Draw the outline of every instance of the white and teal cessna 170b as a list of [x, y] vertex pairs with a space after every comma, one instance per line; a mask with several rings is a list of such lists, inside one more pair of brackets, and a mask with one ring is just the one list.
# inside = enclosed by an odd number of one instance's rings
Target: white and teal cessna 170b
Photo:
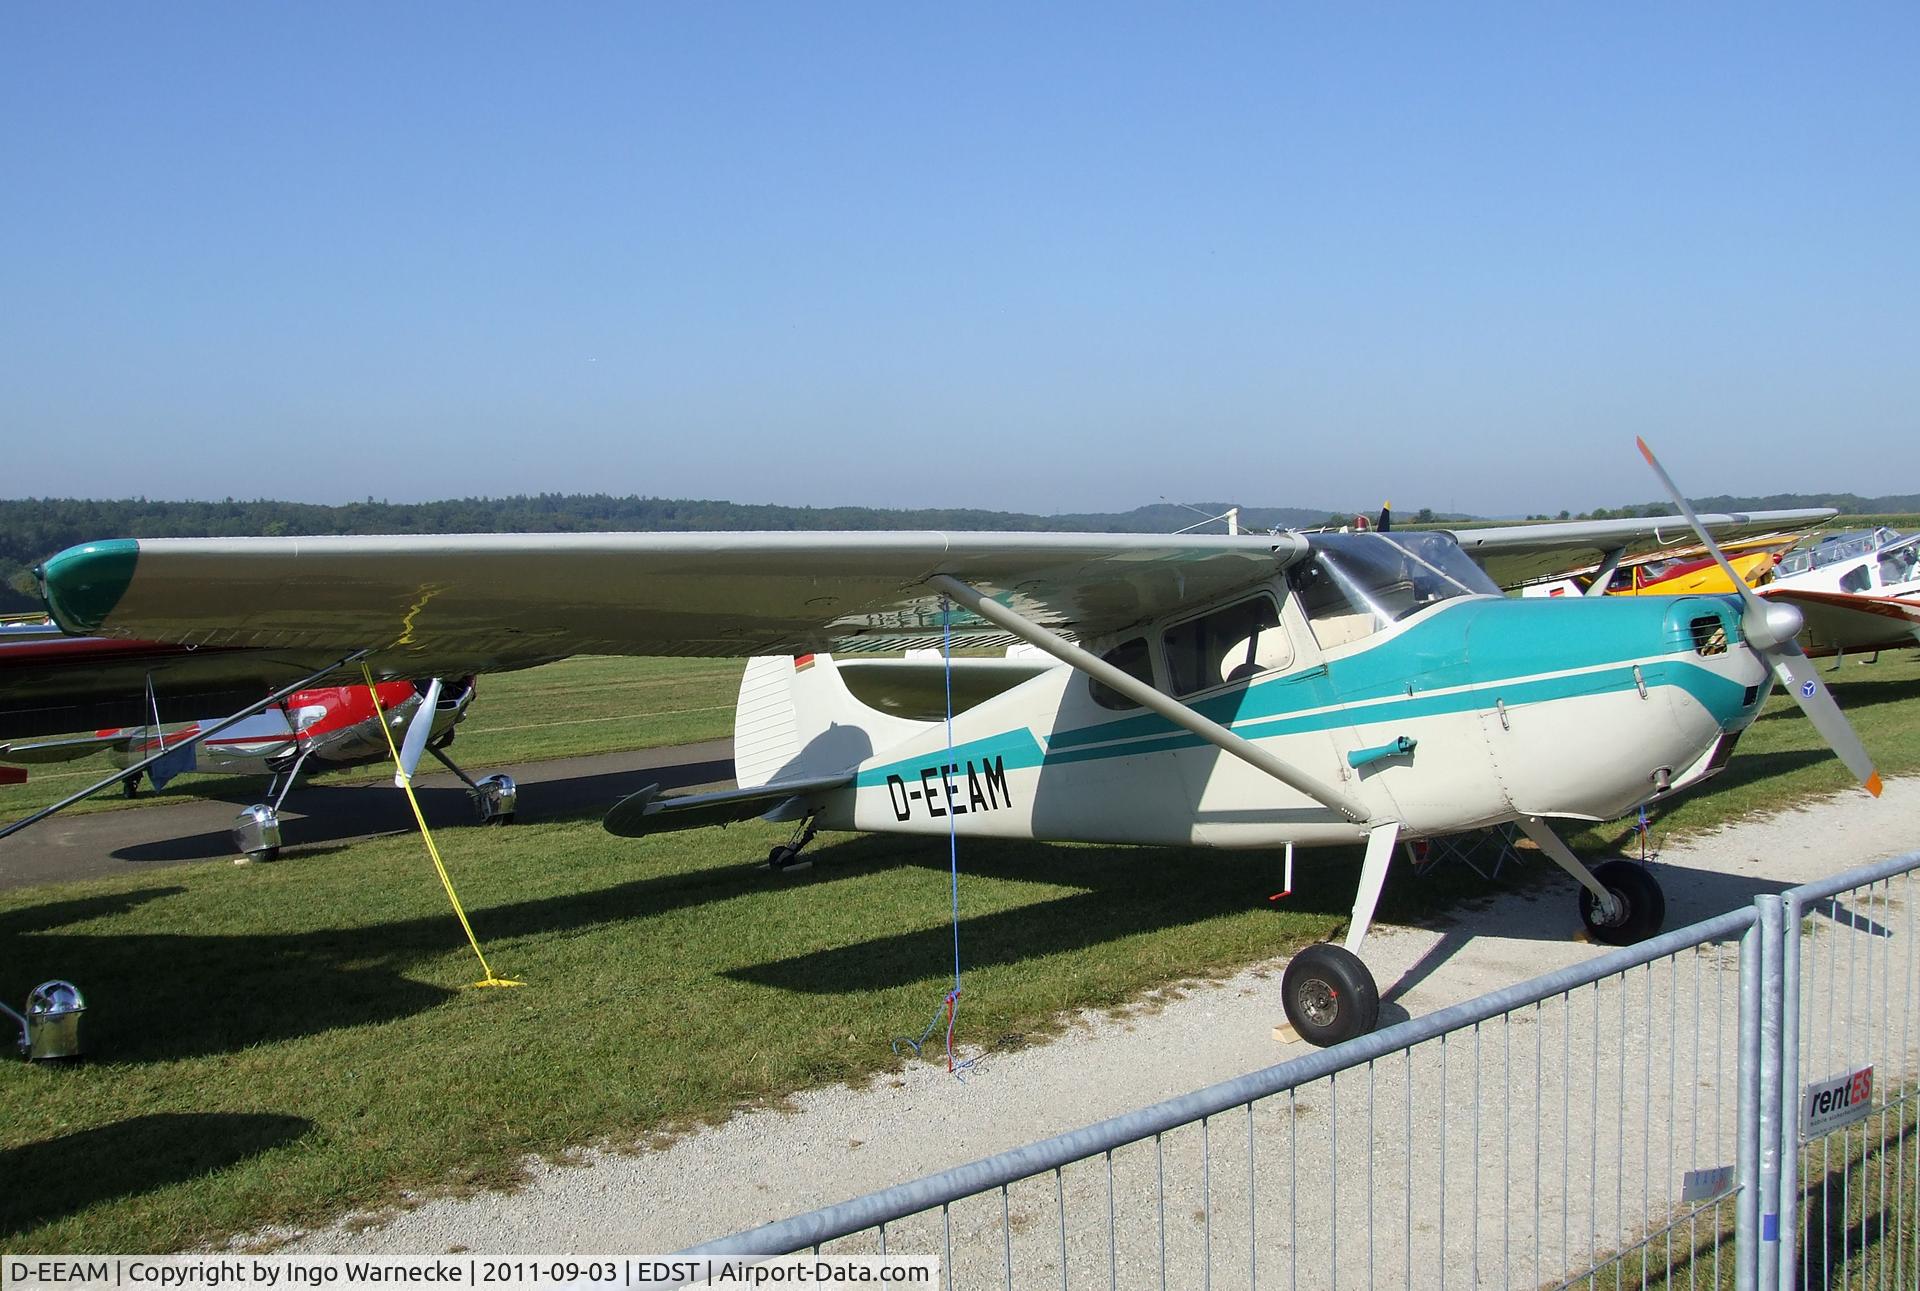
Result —
[[[494, 672], [579, 652], [751, 657], [736, 726], [737, 789], [675, 798], [644, 789], [609, 812], [607, 829], [624, 836], [764, 816], [827, 829], [1240, 848], [1366, 843], [1346, 944], [1313, 946], [1293, 957], [1282, 984], [1286, 1011], [1302, 1035], [1323, 1045], [1364, 1032], [1377, 1020], [1378, 988], [1358, 956], [1397, 841], [1514, 822], [1581, 885], [1581, 916], [1599, 939], [1626, 943], [1658, 930], [1665, 902], [1645, 869], [1616, 861], [1590, 871], [1549, 831], [1548, 819], [1611, 820], [1719, 769], [1779, 676], [1870, 791], [1879, 788], [1870, 760], [1794, 642], [1799, 616], [1748, 597], [1507, 599], [1476, 558], [1511, 583], [1560, 563], [1671, 543], [1682, 522], [1675, 517], [1440, 532], [1199, 536], [953, 533], [642, 533], [107, 541], [75, 547], [47, 560], [39, 575], [50, 612], [70, 632], [266, 650], [316, 666], [370, 649], [372, 666], [396, 677]], [[940, 661], [849, 659], [848, 654], [943, 643], [1026, 642], [1047, 657]], [[1817, 512], [1707, 517], [1708, 527], [1736, 535], [1824, 517]], [[946, 721], [946, 687], [963, 701]]]

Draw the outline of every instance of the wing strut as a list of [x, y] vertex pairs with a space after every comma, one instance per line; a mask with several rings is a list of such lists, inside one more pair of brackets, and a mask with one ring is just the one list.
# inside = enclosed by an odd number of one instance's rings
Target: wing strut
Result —
[[1299, 769], [1176, 700], [1021, 615], [951, 575], [937, 574], [927, 581], [975, 613], [1178, 726], [1318, 802], [1352, 822], [1365, 825], [1371, 816], [1363, 803]]
[[129, 779], [163, 758], [177, 754], [184, 748], [201, 742], [260, 712], [293, 694], [310, 686], [342, 668], [371, 654], [372, 649], [361, 649], [273, 693], [228, 717], [201, 729], [197, 734], [174, 744], [46, 808], [0, 829], [0, 840], [17, 832], [123, 780]]
[[1605, 596], [1612, 579], [1626, 553], [1626, 546], [1617, 546], [1606, 552], [1584, 595], [1590, 597]]

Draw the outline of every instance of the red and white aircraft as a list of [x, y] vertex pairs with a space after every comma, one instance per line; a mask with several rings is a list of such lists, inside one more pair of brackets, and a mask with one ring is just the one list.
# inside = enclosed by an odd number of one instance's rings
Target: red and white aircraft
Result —
[[[517, 789], [510, 777], [499, 774], [475, 781], [445, 754], [477, 691], [470, 675], [447, 682], [394, 680], [377, 683], [378, 711], [365, 685], [304, 688], [208, 737], [200, 738], [218, 719], [166, 724], [159, 720], [160, 693], [176, 711], [183, 693], [203, 700], [215, 687], [238, 686], [249, 664], [212, 653], [201, 662], [176, 657], [177, 647], [89, 638], [48, 638], [45, 630], [25, 629], [0, 639], [0, 731], [11, 736], [45, 726], [54, 712], [71, 715], [89, 687], [116, 687], [146, 710], [148, 721], [51, 739], [0, 742], [0, 763], [22, 766], [63, 762], [103, 753], [119, 768], [132, 768], [178, 745], [179, 755], [163, 757], [144, 771], [157, 787], [186, 771], [272, 776], [265, 801], [243, 810], [234, 827], [235, 846], [247, 859], [273, 860], [280, 846], [279, 809], [303, 769], [379, 763], [393, 756], [382, 722], [391, 730], [409, 776], [423, 753], [430, 753], [468, 786], [486, 823], [507, 823], [513, 818]], [[137, 656], [142, 668], [170, 664], [177, 689], [156, 693], [150, 671], [145, 696], [113, 671]], [[129, 797], [136, 791], [142, 771], [119, 780]], [[85, 681], [66, 675], [97, 660]], [[64, 706], [47, 708], [49, 691], [60, 691]], [[34, 678], [43, 684], [36, 692], [21, 684]]]

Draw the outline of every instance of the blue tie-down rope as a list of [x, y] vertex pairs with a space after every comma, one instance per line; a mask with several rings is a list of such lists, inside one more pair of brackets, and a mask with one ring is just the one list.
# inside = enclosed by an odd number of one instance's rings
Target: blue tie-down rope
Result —
[[973, 1068], [977, 1060], [971, 1058], [956, 1062], [953, 1047], [953, 1036], [961, 989], [957, 984], [944, 998], [918, 1039], [898, 1038], [892, 1041], [893, 1053], [898, 1056], [909, 1050], [917, 1057], [923, 1056], [923, 1046], [932, 1034], [945, 1022], [945, 1046], [948, 1072], [964, 1083], [965, 1072]]
[[[959, 929], [957, 830], [953, 815], [949, 810], [950, 887], [954, 958], [954, 984], [917, 1040], [897, 1038], [891, 1044], [896, 1057], [908, 1048], [917, 1057], [921, 1056], [923, 1045], [945, 1019], [945, 1043], [948, 1071], [958, 1079], [964, 1080], [964, 1072], [974, 1065], [974, 1058], [956, 1063], [953, 1048], [953, 1036], [962, 986]], [[952, 639], [950, 601], [942, 596], [942, 608], [945, 661], [947, 764], [941, 768], [942, 782], [953, 767]]]

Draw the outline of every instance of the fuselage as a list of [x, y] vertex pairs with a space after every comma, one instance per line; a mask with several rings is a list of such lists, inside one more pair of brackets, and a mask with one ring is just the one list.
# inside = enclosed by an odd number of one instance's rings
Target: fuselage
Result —
[[[198, 770], [240, 774], [274, 774], [287, 768], [304, 750], [312, 763], [339, 766], [384, 760], [392, 756], [381, 728], [382, 714], [397, 746], [423, 700], [423, 692], [414, 682], [402, 680], [377, 683], [379, 713], [365, 686], [328, 687], [296, 692], [286, 700], [201, 742], [194, 759]], [[122, 768], [194, 736], [208, 721], [164, 728], [130, 728], [98, 734], [121, 737], [111, 746], [110, 759]], [[471, 703], [476, 687], [472, 677], [447, 684], [433, 714], [430, 744], [444, 743]]]
[[[1526, 815], [1610, 819], [1712, 773], [1765, 700], [1770, 675], [1740, 637], [1738, 608], [1724, 598], [1525, 600], [1491, 596], [1453, 597], [1359, 633], [1347, 615], [1312, 613], [1282, 579], [1254, 593], [1277, 610], [1258, 659], [1185, 694], [1196, 678], [1178, 676], [1194, 619], [1154, 624], [1108, 651], [1143, 656], [1157, 687], [1174, 691], [1195, 710], [1364, 803], [1376, 819], [1398, 819], [1408, 837], [1456, 832]], [[827, 802], [820, 824], [877, 831], [1237, 847], [1350, 842], [1366, 833], [1360, 825], [1154, 714], [1114, 702], [1081, 673], [1058, 667], [954, 717], [951, 740], [940, 724], [863, 762], [852, 791]]]
[[1776, 586], [1785, 589], [1896, 597], [1920, 597], [1920, 535], [1888, 541], [1880, 546], [1835, 559], [1831, 558], [1779, 578]]

